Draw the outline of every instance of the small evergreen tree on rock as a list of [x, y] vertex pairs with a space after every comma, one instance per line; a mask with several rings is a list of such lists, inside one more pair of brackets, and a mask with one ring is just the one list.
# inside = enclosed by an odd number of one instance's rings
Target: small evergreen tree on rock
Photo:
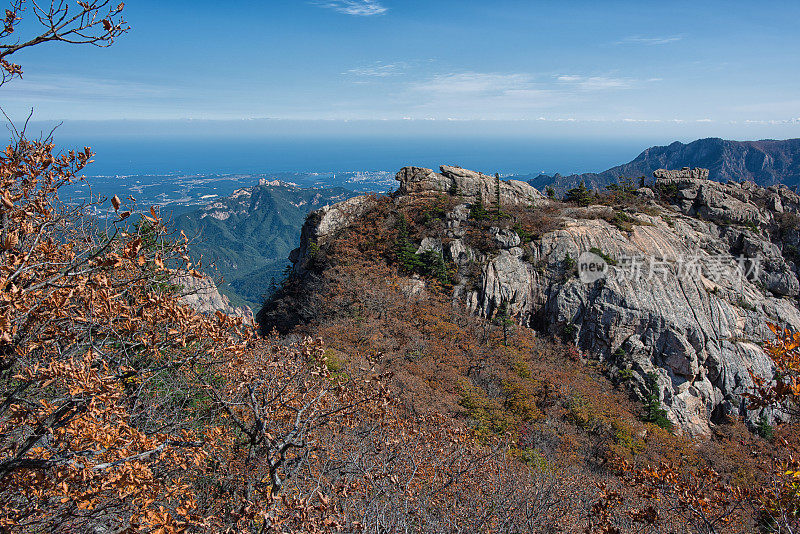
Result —
[[584, 181], [581, 181], [579, 187], [568, 190], [564, 198], [565, 202], [572, 202], [582, 206], [588, 206], [595, 200], [596, 194], [591, 190], [587, 188]]

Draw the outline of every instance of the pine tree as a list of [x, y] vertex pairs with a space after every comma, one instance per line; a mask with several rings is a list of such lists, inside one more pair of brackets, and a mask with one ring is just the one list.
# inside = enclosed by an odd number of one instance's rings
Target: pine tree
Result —
[[401, 214], [396, 225], [397, 233], [397, 237], [395, 241], [395, 247], [396, 259], [402, 270], [408, 273], [418, 272], [422, 265], [419, 257], [416, 253], [416, 248], [409, 238], [408, 225], [405, 216]]
[[475, 220], [483, 220], [488, 218], [489, 214], [485, 208], [483, 203], [482, 196], [479, 191], [476, 195], [476, 201], [471, 205], [469, 217]]
[[450, 186], [448, 191], [451, 196], [459, 196], [460, 194], [457, 181], [454, 179], [452, 179]]
[[509, 313], [507, 301], [503, 300], [498, 309], [495, 319], [496, 324], [502, 327], [504, 343], [504, 347], [508, 345], [508, 335], [509, 329], [513, 326], [514, 322]]
[[449, 284], [450, 280], [447, 265], [441, 253], [432, 250], [428, 250], [420, 254], [416, 255], [420, 264], [421, 274], [435, 278], [442, 284]]
[[595, 197], [595, 193], [587, 188], [584, 181], [581, 181], [579, 187], [568, 190], [564, 198], [565, 201], [570, 202], [574, 202], [582, 206], [587, 206], [592, 203]]
[[668, 419], [666, 410], [664, 410], [660, 402], [660, 391], [657, 382], [656, 373], [652, 372], [646, 376], [646, 382], [647, 392], [645, 396], [644, 406], [645, 410], [644, 421], [654, 424], [662, 428], [669, 430], [673, 429], [673, 423]]

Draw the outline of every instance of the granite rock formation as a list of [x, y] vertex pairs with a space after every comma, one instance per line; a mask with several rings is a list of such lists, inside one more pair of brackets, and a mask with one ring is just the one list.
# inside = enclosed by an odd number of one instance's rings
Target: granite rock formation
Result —
[[[487, 236], [496, 248], [488, 253], [472, 247], [465, 235], [471, 202], [494, 197], [498, 189], [503, 202], [537, 209], [552, 203], [535, 190], [518, 182], [507, 182], [459, 168], [442, 167], [440, 172], [408, 166], [396, 174], [401, 186], [395, 196], [457, 194], [460, 202], [447, 215], [443, 233], [424, 237], [418, 251], [435, 250], [458, 269], [452, 301], [481, 316], [492, 319], [502, 307], [534, 336], [543, 333], [565, 337], [591, 357], [606, 363], [613, 378], [623, 382], [633, 395], [646, 395], [648, 375], [656, 377], [662, 402], [675, 426], [692, 435], [707, 435], [713, 425], [731, 416], [745, 416], [753, 424], [762, 414], [746, 410], [744, 394], [753, 386], [751, 375], [771, 378], [774, 367], [758, 343], [771, 337], [766, 323], [775, 322], [799, 330], [797, 258], [800, 241], [798, 229], [800, 197], [784, 187], [761, 188], [751, 183], [722, 184], [708, 180], [708, 170], [658, 171], [653, 187], [637, 191], [647, 204], [623, 212], [628, 225], [614, 224], [615, 209], [608, 206], [575, 207], [554, 203], [558, 226], [527, 242], [512, 227], [490, 227]], [[292, 254], [296, 272], [301, 272], [311, 251], [324, 246], [339, 230], [356, 223], [370, 208], [370, 197], [358, 197], [313, 213], [303, 229], [301, 247]], [[575, 262], [588, 252], [605, 262], [606, 276], [585, 283]]]
[[653, 172], [653, 176], [658, 180], [695, 179], [699, 180], [704, 179], [709, 179], [709, 169], [697, 168], [692, 169], [688, 167], [685, 167], [679, 170], [658, 169]]
[[400, 183], [397, 194], [401, 195], [416, 194], [430, 194], [435, 195], [443, 193], [457, 194], [462, 196], [465, 200], [474, 201], [479, 195], [484, 203], [492, 202], [499, 193], [501, 201], [507, 204], [530, 204], [545, 198], [538, 190], [525, 182], [514, 180], [499, 180], [481, 173], [452, 166], [441, 166], [439, 174], [430, 169], [415, 167], [405, 167], [397, 174], [396, 178]]
[[172, 283], [179, 287], [182, 302], [201, 313], [212, 313], [219, 311], [234, 317], [241, 317], [247, 322], [253, 322], [253, 312], [248, 306], [240, 307], [233, 306], [227, 296], [220, 293], [213, 279], [207, 276], [197, 277], [183, 271], [172, 275]]

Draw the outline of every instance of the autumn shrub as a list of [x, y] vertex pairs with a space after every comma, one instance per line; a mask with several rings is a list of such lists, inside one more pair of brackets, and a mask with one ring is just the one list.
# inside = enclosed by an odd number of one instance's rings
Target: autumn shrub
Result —
[[460, 403], [475, 422], [478, 435], [485, 440], [495, 435], [502, 435], [511, 429], [514, 422], [513, 416], [505, 410], [499, 399], [490, 399], [484, 390], [472, 384], [466, 379], [462, 379], [460, 384], [461, 396]]
[[560, 214], [560, 211], [563, 207], [560, 203], [552, 201], [547, 204], [535, 207], [517, 206], [509, 206], [504, 209], [513, 223], [511, 226], [520, 236], [523, 243], [540, 239], [543, 235], [561, 228], [563, 225]]
[[[182, 526], [196, 521], [196, 501], [186, 467], [203, 463], [208, 455], [202, 445], [214, 426], [204, 426], [209, 397], [202, 395], [192, 374], [212, 355], [246, 345], [253, 331], [225, 317], [202, 317], [184, 308], [169, 280], [172, 265], [183, 263], [183, 270], [195, 273], [186, 256], [185, 243], [173, 242], [153, 210], [134, 226], [116, 197], [112, 199], [113, 210], [104, 224], [89, 215], [96, 204], [72, 206], [59, 201], [58, 189], [77, 180], [77, 175], [91, 160], [90, 150], [55, 155], [50, 141], [31, 142], [21, 137], [0, 156], [0, 185], [3, 246], [0, 255], [0, 385], [4, 399], [0, 406], [0, 493], [5, 504], [0, 515], [3, 529], [83, 530], [90, 525], [146, 529], [169, 523]], [[187, 403], [198, 409], [183, 410]]]
[[[800, 416], [800, 333], [769, 323], [769, 327], [775, 336], [774, 340], [766, 341], [763, 345], [767, 354], [771, 357], [776, 369], [774, 376], [769, 380], [751, 374], [755, 387], [748, 395], [750, 403], [748, 407], [755, 410], [769, 408], [782, 412], [792, 417]], [[765, 486], [760, 498], [762, 523], [773, 530], [791, 532], [800, 527], [800, 464], [797, 460], [800, 449], [795, 438], [790, 441], [782, 437], [779, 441], [783, 447], [781, 456], [764, 455], [771, 478], [770, 483]], [[766, 436], [776, 431], [764, 420], [755, 427]]]
[[423, 207], [419, 213], [419, 222], [424, 225], [430, 226], [434, 223], [440, 223], [445, 221], [447, 213], [453, 208], [456, 202], [452, 195], [445, 195], [443, 194], [438, 196], [426, 206]]
[[605, 218], [605, 220], [622, 231], [631, 232], [636, 225], [643, 225], [648, 224], [633, 216], [629, 215], [623, 211], [615, 210], [611, 216]]
[[[416, 243], [424, 237], [445, 238], [436, 222], [424, 224], [414, 219], [414, 211], [431, 201], [411, 199], [379, 200], [358, 222], [325, 244], [328, 267], [321, 273], [322, 283], [316, 287], [318, 307], [313, 320], [294, 329], [295, 334], [315, 334], [346, 357], [344, 365], [347, 376], [357, 381], [358, 369], [369, 369], [387, 378], [386, 385], [399, 406], [388, 403], [387, 413], [403, 414], [416, 424], [401, 436], [443, 431], [421, 426], [434, 413], [437, 421], [455, 425], [478, 456], [493, 451], [507, 463], [508, 473], [548, 474], [554, 492], [562, 498], [570, 491], [575, 491], [569, 522], [561, 524], [564, 530], [581, 532], [597, 522], [605, 502], [604, 492], [615, 492], [614, 505], [603, 522], [622, 531], [672, 532], [686, 530], [703, 532], [696, 501], [680, 496], [681, 485], [710, 493], [707, 510], [718, 532], [744, 532], [752, 528], [752, 499], [738, 490], [744, 480], [760, 481], [751, 477], [755, 460], [749, 456], [751, 442], [713, 436], [700, 455], [697, 443], [641, 420], [642, 406], [605, 379], [603, 365], [569, 344], [511, 325], [507, 330], [497, 318], [502, 302], [490, 317], [476, 317], [454, 303], [452, 290], [431, 278], [423, 286], [412, 282], [394, 259], [398, 215], [405, 215], [409, 240]], [[366, 497], [376, 493], [356, 493], [355, 499], [341, 501], [336, 491], [324, 493], [331, 503], [344, 502], [344, 506], [404, 527], [410, 524], [395, 487], [402, 477], [384, 463], [369, 486], [380, 492], [379, 502], [389, 503], [379, 511]], [[449, 505], [429, 494], [410, 499], [417, 516], [438, 525]], [[509, 510], [490, 494], [463, 485], [453, 497], [458, 509], [467, 498], [496, 510]], [[503, 206], [504, 219], [467, 222], [467, 232], [490, 225], [511, 228], [524, 221], [525, 211]], [[357, 431], [371, 440], [379, 428], [399, 429], [370, 415], [358, 416], [369, 424]], [[355, 457], [376, 458], [404, 452], [382, 443], [379, 452], [364, 444]], [[464, 507], [457, 514], [459, 525], [474, 525], [478, 517]], [[707, 486], [700, 485], [705, 466], [717, 473]], [[366, 487], [353, 474], [347, 492]], [[351, 440], [350, 431], [335, 425], [337, 438]], [[474, 279], [480, 278], [481, 264], [474, 262]], [[484, 531], [497, 531], [496, 523], [484, 523]], [[571, 338], [577, 333], [577, 325], [566, 325]], [[669, 470], [659, 470], [662, 463], [678, 472], [674, 478]], [[431, 462], [442, 466], [446, 460], [429, 456]], [[440, 442], [426, 442], [427, 446], [441, 448]], [[319, 449], [320, 461], [329, 453]], [[549, 517], [560, 517], [551, 507]], [[727, 513], [729, 522], [717, 521]], [[606, 484], [604, 491], [595, 484]]]

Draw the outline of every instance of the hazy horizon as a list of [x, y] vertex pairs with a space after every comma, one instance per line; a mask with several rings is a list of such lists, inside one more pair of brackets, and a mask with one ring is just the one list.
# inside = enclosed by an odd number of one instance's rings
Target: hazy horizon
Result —
[[[66, 121], [59, 126], [55, 121], [32, 121], [28, 126], [28, 136], [46, 135], [57, 125], [54, 136], [58, 148], [66, 149], [90, 146], [96, 152], [95, 163], [86, 170], [89, 175], [189, 173], [193, 174], [232, 173], [321, 172], [364, 170], [394, 171], [406, 165], [437, 167], [442, 164], [456, 164], [482, 171], [520, 174], [600, 172], [633, 159], [646, 148], [696, 140], [677, 125], [617, 125], [607, 133], [605, 124], [573, 122], [543, 125], [526, 121], [302, 121], [264, 120]], [[783, 133], [786, 139], [793, 132], [786, 126], [750, 125], [744, 137], [724, 136], [736, 140], [756, 140], [776, 137], [768, 134]], [[701, 137], [717, 137], [715, 129], [707, 125]]]

